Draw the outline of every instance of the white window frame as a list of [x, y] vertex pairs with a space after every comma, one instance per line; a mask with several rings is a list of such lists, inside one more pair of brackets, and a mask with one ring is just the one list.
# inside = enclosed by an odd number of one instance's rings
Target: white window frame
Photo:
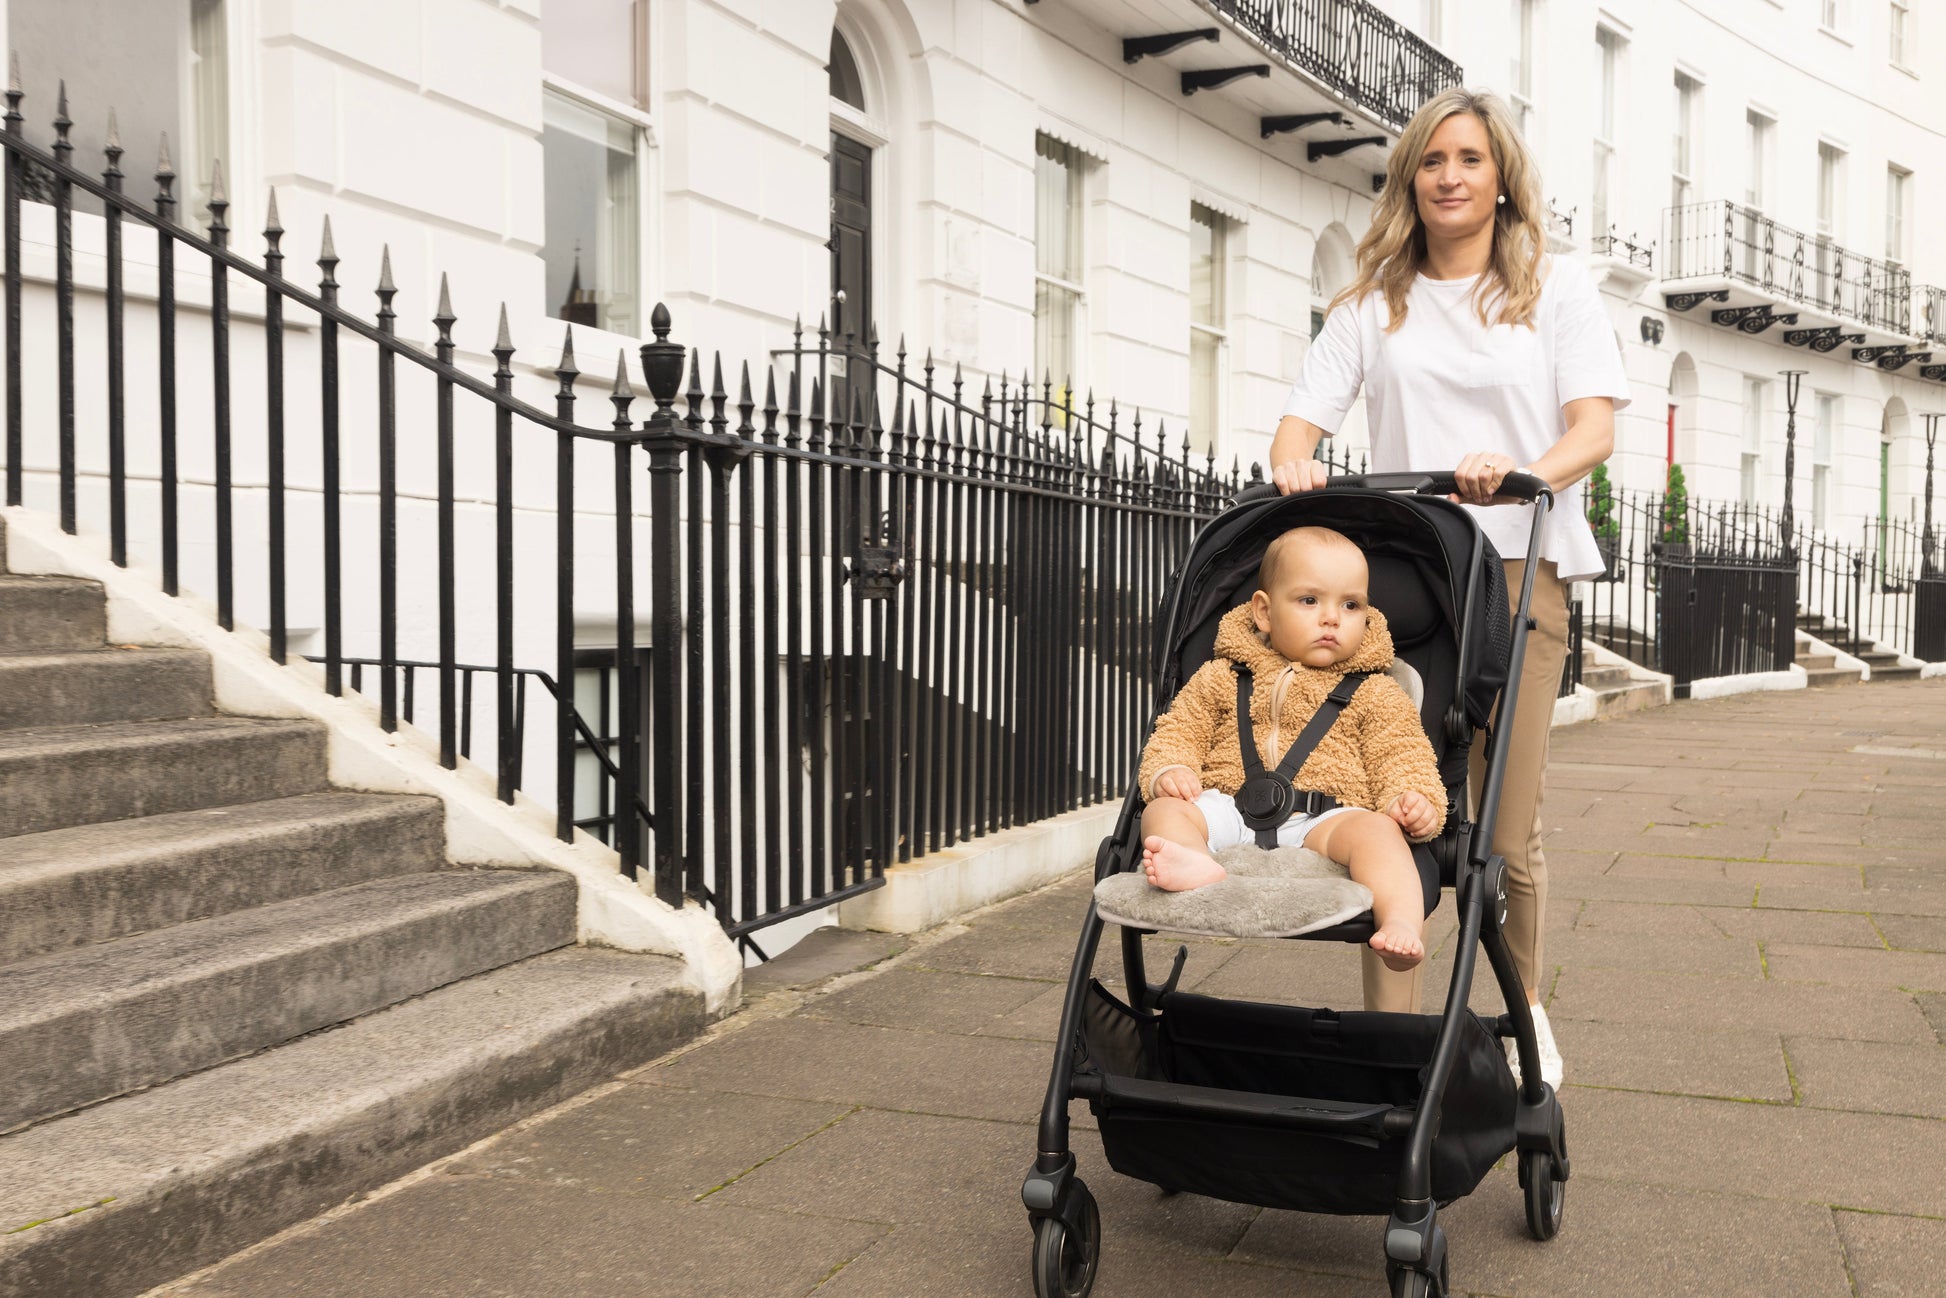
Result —
[[1616, 195], [1616, 100], [1626, 39], [1619, 31], [1604, 23], [1598, 23], [1596, 36], [1598, 51], [1598, 98], [1595, 130], [1593, 134], [1593, 182], [1591, 190], [1591, 231], [1594, 238], [1606, 236], [1614, 224], [1614, 199]]
[[1812, 473], [1811, 490], [1813, 531], [1821, 531], [1827, 526], [1832, 462], [1832, 449], [1836, 439], [1836, 416], [1839, 398], [1835, 393], [1815, 392], [1814, 397], [1814, 415], [1815, 421], [1812, 452]]
[[1763, 420], [1768, 384], [1760, 377], [1745, 375], [1743, 387], [1743, 424], [1740, 463], [1740, 500], [1747, 504], [1761, 503], [1763, 488]]
[[1759, 212], [1770, 214], [1773, 202], [1773, 180], [1775, 173], [1775, 143], [1777, 132], [1777, 114], [1754, 103], [1746, 106], [1746, 152], [1750, 154], [1746, 175], [1745, 204]]
[[1535, 0], [1510, 0], [1510, 17], [1513, 29], [1510, 45], [1513, 57], [1510, 67], [1508, 98], [1512, 104], [1521, 134], [1531, 141], [1535, 104], [1534, 81], [1535, 49]]
[[1672, 135], [1672, 152], [1670, 160], [1672, 184], [1672, 206], [1682, 207], [1694, 201], [1695, 184], [1694, 180], [1698, 159], [1697, 123], [1700, 116], [1699, 103], [1704, 84], [1700, 78], [1679, 67], [1674, 74], [1673, 88], [1675, 93], [1675, 130]]
[[1443, 0], [1420, 0], [1420, 10], [1424, 29], [1421, 34], [1425, 40], [1436, 45], [1441, 42], [1443, 30]]
[[1818, 169], [1816, 175], [1816, 212], [1815, 231], [1821, 237], [1833, 242], [1842, 241], [1845, 231], [1845, 191], [1848, 149], [1839, 142], [1821, 137], [1818, 142]]
[[1909, 213], [1912, 171], [1895, 163], [1888, 163], [1887, 171], [1886, 218], [1886, 238], [1885, 257], [1888, 262], [1903, 267], [1907, 263], [1909, 251]]
[[1850, 43], [1846, 34], [1849, 16], [1847, 0], [1819, 0], [1819, 28], [1821, 32]]
[[[1033, 385], [1049, 378], [1056, 386], [1052, 392], [1057, 406], [1062, 394], [1087, 390], [1087, 287], [1085, 281], [1087, 262], [1085, 210], [1088, 202], [1089, 179], [1095, 160], [1087, 152], [1053, 131], [1036, 130], [1035, 156], [1038, 161], [1039, 139], [1044, 138], [1067, 149], [1070, 160], [1069, 244], [1074, 256], [1069, 267], [1079, 278], [1067, 279], [1041, 271], [1036, 256], [1034, 278], [1036, 294], [1043, 283], [1071, 294], [1069, 375], [1037, 374], [1032, 376]], [[1038, 211], [1039, 199], [1036, 190], [1035, 207]]]
[[[543, 88], [590, 111], [630, 126], [633, 143], [637, 218], [635, 264], [636, 333], [618, 335], [633, 338], [646, 338], [651, 302], [649, 290], [652, 279], [650, 263], [653, 241], [644, 232], [662, 229], [661, 212], [651, 206], [660, 188], [650, 175], [655, 149], [655, 126], [652, 116], [635, 105], [622, 102], [544, 70], [540, 76]], [[556, 304], [549, 302], [542, 305], [551, 318]], [[603, 325], [604, 332], [617, 332]]]
[[[1206, 214], [1212, 233], [1212, 275], [1218, 318], [1217, 324], [1204, 324], [1194, 319], [1194, 304], [1191, 300], [1190, 333], [1193, 341], [1199, 335], [1213, 341], [1212, 368], [1209, 380], [1214, 398], [1207, 444], [1195, 446], [1196, 450], [1215, 450], [1226, 425], [1229, 364], [1229, 237], [1235, 222], [1225, 214], [1203, 203], [1191, 200], [1191, 223], [1196, 224], [1197, 211]], [[1194, 349], [1192, 344], [1191, 360], [1193, 396]], [[1192, 421], [1196, 412], [1191, 409]]]
[[1910, 0], [1888, 0], [1888, 62], [1895, 68], [1910, 73], [1914, 72], [1917, 63], [1912, 57], [1913, 35], [1913, 7]]

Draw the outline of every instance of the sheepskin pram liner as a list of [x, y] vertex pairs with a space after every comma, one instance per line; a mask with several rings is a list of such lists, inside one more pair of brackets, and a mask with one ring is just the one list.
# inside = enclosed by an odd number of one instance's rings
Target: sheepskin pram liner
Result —
[[[1340, 1215], [1383, 1215], [1394, 1208], [1407, 1124], [1398, 1112], [1417, 1104], [1440, 1025], [1438, 1017], [1355, 1011], [1345, 1012], [1216, 999], [1179, 991], [1164, 995], [1155, 1014], [1136, 1012], [1094, 981], [1087, 997], [1076, 1079], [1099, 1075], [1103, 1094], [1091, 1101], [1109, 1166], [1123, 1174], [1173, 1190], [1257, 1205]], [[1485, 1023], [1469, 1010], [1432, 1150], [1432, 1194], [1442, 1205], [1469, 1194], [1515, 1142], [1516, 1086], [1500, 1046]], [[1143, 1109], [1143, 1098], [1164, 1098], [1169, 1088], [1209, 1088], [1238, 1093], [1238, 1109], [1276, 1107], [1266, 1097], [1305, 1097], [1284, 1102], [1295, 1110], [1311, 1099], [1370, 1108], [1370, 1120], [1363, 1134], [1326, 1135], [1240, 1121], [1211, 1121]]]

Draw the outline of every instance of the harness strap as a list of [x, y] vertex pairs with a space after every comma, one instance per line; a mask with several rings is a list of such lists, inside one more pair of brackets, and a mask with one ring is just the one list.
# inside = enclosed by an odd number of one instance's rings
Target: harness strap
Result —
[[1299, 791], [1293, 786], [1298, 772], [1337, 721], [1357, 691], [1372, 672], [1348, 672], [1331, 691], [1270, 774], [1265, 771], [1256, 744], [1250, 710], [1254, 679], [1248, 668], [1232, 662], [1238, 685], [1237, 715], [1242, 759], [1246, 778], [1237, 800], [1240, 815], [1255, 834], [1258, 847], [1267, 850], [1275, 847], [1277, 831], [1301, 808], [1310, 816], [1340, 805], [1337, 799], [1315, 791]]

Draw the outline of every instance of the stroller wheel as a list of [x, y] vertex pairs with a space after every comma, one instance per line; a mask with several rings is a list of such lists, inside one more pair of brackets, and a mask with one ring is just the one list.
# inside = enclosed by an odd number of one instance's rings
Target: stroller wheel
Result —
[[1448, 1269], [1446, 1260], [1442, 1257], [1437, 1278], [1424, 1272], [1400, 1267], [1390, 1271], [1390, 1292], [1393, 1298], [1446, 1298], [1449, 1293]]
[[1555, 1237], [1560, 1229], [1564, 1208], [1565, 1182], [1556, 1178], [1553, 1155], [1544, 1150], [1531, 1150], [1520, 1154], [1519, 1180], [1523, 1188], [1528, 1229], [1535, 1240], [1546, 1241]]
[[1055, 1216], [1036, 1219], [1033, 1258], [1033, 1280], [1037, 1298], [1085, 1298], [1091, 1291], [1097, 1272], [1101, 1233], [1098, 1209], [1095, 1199], [1084, 1183], [1076, 1178], [1070, 1192], [1076, 1199], [1076, 1218], [1081, 1228], [1079, 1232], [1070, 1231], [1066, 1223]]

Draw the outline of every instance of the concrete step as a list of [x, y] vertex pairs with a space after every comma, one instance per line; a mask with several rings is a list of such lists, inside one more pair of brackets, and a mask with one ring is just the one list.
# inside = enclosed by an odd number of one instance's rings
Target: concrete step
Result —
[[104, 941], [386, 877], [434, 870], [444, 866], [443, 806], [437, 799], [329, 791], [287, 798], [75, 827], [0, 840], [0, 965], [51, 951]]
[[1815, 669], [1807, 669], [1807, 687], [1814, 688], [1842, 685], [1861, 682], [1862, 674], [1856, 668], [1837, 667]]
[[1890, 660], [1883, 663], [1871, 662], [1871, 682], [1883, 682], [1919, 679], [1921, 674], [1921, 668], [1916, 666], [1901, 666], [1895, 656], [1887, 656]]
[[1834, 668], [1837, 656], [1833, 653], [1813, 653], [1800, 651], [1794, 659], [1795, 663], [1808, 671]]
[[588, 949], [572, 949], [520, 962], [299, 1041], [0, 1138], [0, 1294], [130, 1298], [396, 1178], [679, 1045], [701, 1029], [705, 1010], [676, 960]]
[[446, 870], [367, 883], [0, 966], [0, 1057], [7, 1060], [8, 1085], [0, 1093], [0, 1130], [151, 1085], [339, 1023], [457, 980], [575, 941], [576, 887], [565, 873], [498, 870]]
[[1661, 683], [1652, 681], [1628, 682], [1597, 689], [1595, 699], [1597, 717], [1611, 716], [1663, 705], [1665, 700]]
[[150, 647], [96, 648], [86, 650], [0, 656], [0, 729], [171, 719], [209, 715], [212, 711], [211, 666], [207, 655], [201, 651]]
[[106, 598], [100, 584], [74, 579], [0, 574], [0, 654], [29, 653], [102, 647], [106, 634]]
[[0, 836], [5, 837], [130, 818], [284, 797], [323, 789], [326, 767], [324, 726], [312, 721], [214, 717], [200, 719], [0, 731]]
[[1617, 666], [1601, 666], [1592, 668], [1584, 666], [1581, 679], [1582, 684], [1597, 691], [1627, 686], [1632, 679], [1628, 668]]

